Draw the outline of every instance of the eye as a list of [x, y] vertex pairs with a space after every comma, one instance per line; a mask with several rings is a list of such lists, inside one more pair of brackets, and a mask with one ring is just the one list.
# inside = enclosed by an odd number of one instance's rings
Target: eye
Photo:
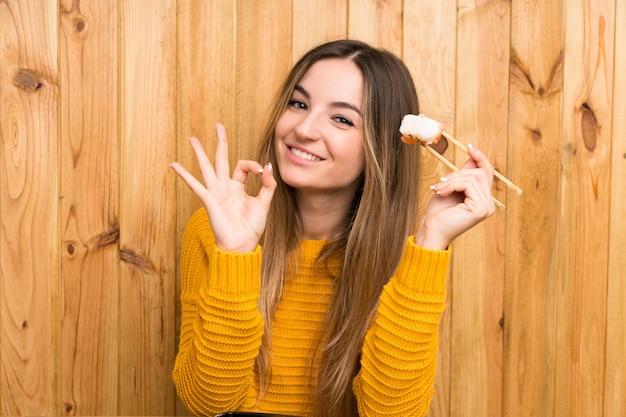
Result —
[[297, 99], [292, 99], [288, 101], [288, 106], [299, 110], [307, 110], [308, 108], [306, 104], [302, 101]]
[[354, 126], [354, 123], [349, 119], [343, 116], [334, 116], [333, 119], [334, 120], [338, 123], [347, 126]]

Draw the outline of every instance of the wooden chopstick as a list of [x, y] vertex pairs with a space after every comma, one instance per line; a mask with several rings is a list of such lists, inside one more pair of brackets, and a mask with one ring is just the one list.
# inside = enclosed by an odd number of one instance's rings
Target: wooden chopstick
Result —
[[[521, 195], [523, 192], [521, 188], [520, 188], [496, 170], [494, 170], [494, 174], [497, 178], [501, 180], [510, 188], [517, 192], [518, 195]], [[445, 138], [455, 145], [467, 154], [468, 152], [467, 147], [447, 132], [443, 131], [442, 134]]]
[[[419, 141], [424, 147], [428, 151], [439, 160], [452, 170], [457, 172], [459, 169], [453, 164], [435, 150], [429, 145], [425, 142]], [[505, 208], [504, 204], [494, 197], [492, 196], [493, 203], [500, 208]]]

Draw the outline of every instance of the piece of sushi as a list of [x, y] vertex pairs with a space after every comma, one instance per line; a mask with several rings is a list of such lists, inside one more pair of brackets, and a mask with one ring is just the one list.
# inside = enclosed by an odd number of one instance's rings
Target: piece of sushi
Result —
[[406, 114], [403, 119], [399, 130], [402, 136], [401, 137], [402, 141], [409, 144], [416, 144], [420, 142], [427, 144], [435, 144], [440, 140], [443, 130], [443, 124], [433, 119], [427, 117], [421, 114], [417, 115], [411, 114]]

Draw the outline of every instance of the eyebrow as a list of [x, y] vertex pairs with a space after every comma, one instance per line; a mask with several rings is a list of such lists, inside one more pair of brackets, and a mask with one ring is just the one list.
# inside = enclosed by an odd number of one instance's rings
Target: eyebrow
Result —
[[[362, 118], [364, 117], [363, 116], [359, 108], [350, 103], [341, 101], [338, 101], [334, 102], [330, 102], [331, 106], [336, 107], [350, 109], [356, 112]], [[294, 87], [294, 89], [302, 94], [308, 99], [312, 98], [311, 97], [307, 90], [299, 84]]]

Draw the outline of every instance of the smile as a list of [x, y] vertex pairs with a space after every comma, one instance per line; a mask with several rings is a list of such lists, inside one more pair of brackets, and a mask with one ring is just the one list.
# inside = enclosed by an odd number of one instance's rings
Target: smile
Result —
[[319, 161], [322, 159], [321, 158], [303, 151], [292, 147], [289, 147], [290, 152], [300, 158], [305, 160], [314, 161]]

